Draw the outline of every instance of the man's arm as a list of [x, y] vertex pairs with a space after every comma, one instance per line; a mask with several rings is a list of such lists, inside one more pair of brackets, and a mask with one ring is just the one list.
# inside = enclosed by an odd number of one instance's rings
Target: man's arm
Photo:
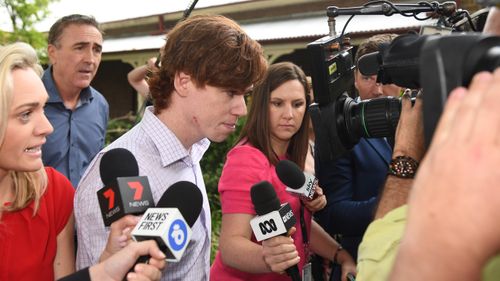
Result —
[[500, 210], [500, 190], [498, 186], [500, 175], [498, 171], [500, 160], [500, 101], [498, 97], [500, 90], [500, 67], [493, 73], [480, 73], [475, 76], [468, 90], [461, 88], [454, 90], [449, 97], [429, 150], [415, 180], [409, 203], [408, 223], [403, 237], [390, 280], [480, 280], [481, 271], [486, 262], [494, 255], [500, 252], [500, 226], [497, 221]]
[[[422, 100], [422, 93], [418, 94], [414, 105], [412, 108], [410, 97], [407, 92], [402, 99], [402, 108], [395, 138], [395, 146], [393, 152], [393, 159], [398, 156], [408, 156], [420, 163], [424, 153], [423, 117], [422, 114], [423, 107]], [[413, 179], [409, 178], [402, 178], [391, 175], [389, 175], [386, 180], [383, 190], [375, 215], [375, 219], [381, 218], [390, 211], [407, 203], [408, 196]]]
[[127, 78], [130, 85], [144, 98], [148, 98], [149, 92], [149, 86], [146, 80], [146, 77], [151, 70], [156, 68], [155, 65], [156, 57], [150, 59], [145, 63], [147, 64], [136, 67], [127, 74]]

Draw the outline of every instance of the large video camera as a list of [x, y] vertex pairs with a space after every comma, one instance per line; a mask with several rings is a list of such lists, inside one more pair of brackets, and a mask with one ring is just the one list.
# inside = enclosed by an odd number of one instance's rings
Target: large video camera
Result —
[[[368, 54], [359, 59], [358, 68], [363, 75], [377, 75], [377, 82], [384, 84], [395, 84], [402, 87], [414, 89], [422, 88], [424, 108], [424, 128], [426, 144], [429, 143], [447, 97], [451, 90], [459, 86], [468, 86], [473, 75], [482, 70], [491, 71], [500, 65], [500, 37], [482, 35], [474, 33], [447, 35], [422, 35], [410, 34], [397, 37], [388, 47], [374, 54]], [[310, 108], [316, 139], [318, 153], [316, 154], [320, 161], [336, 159], [352, 148], [361, 138], [382, 137], [393, 137], [400, 116], [401, 104], [399, 99], [389, 97], [355, 102], [354, 97], [354, 74], [355, 66], [353, 60], [352, 49], [343, 35], [331, 34], [307, 45], [308, 51], [312, 60], [312, 77], [315, 102]], [[393, 14], [395, 9], [399, 12], [407, 13], [412, 10], [441, 12], [443, 17], [449, 17], [453, 14], [450, 2], [440, 4], [436, 2], [424, 4], [420, 3], [416, 5], [387, 5], [383, 7], [367, 6], [341, 9], [336, 7], [328, 7], [328, 16], [332, 17], [343, 13], [352, 15], [357, 14]]]

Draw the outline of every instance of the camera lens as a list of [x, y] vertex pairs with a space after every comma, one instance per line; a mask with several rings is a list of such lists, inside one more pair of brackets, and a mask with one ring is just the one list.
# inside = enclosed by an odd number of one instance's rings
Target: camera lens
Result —
[[398, 98], [390, 97], [386, 97], [356, 102], [351, 99], [345, 100], [343, 111], [343, 125], [338, 127], [340, 132], [339, 137], [346, 143], [350, 143], [352, 146], [358, 142], [360, 138], [375, 138], [390, 137], [394, 136], [400, 116], [401, 108], [401, 102]]

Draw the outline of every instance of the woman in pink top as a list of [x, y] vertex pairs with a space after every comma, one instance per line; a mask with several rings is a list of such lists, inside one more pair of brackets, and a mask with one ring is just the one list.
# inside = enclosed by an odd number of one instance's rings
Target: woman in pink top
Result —
[[[286, 192], [285, 187], [276, 174], [275, 166], [280, 160], [287, 159], [296, 163], [299, 167], [304, 168], [308, 144], [308, 121], [309, 89], [305, 75], [299, 67], [291, 63], [279, 63], [270, 66], [263, 82], [255, 88], [248, 118], [237, 145], [229, 152], [219, 183], [219, 189], [223, 216], [219, 244], [219, 250], [211, 269], [211, 280], [291, 280], [285, 273], [285, 269], [297, 264], [301, 274], [307, 266], [309, 254], [313, 252], [335, 262], [342, 264], [344, 281], [348, 272], [355, 273], [355, 265], [351, 256], [316, 223], [311, 218], [311, 212], [324, 208], [326, 200], [319, 187], [317, 191], [319, 196], [311, 201], [303, 200]], [[289, 202], [297, 221], [296, 226], [290, 230], [291, 236], [279, 236], [261, 242], [256, 242], [249, 222], [256, 215], [249, 191], [253, 185], [264, 180], [272, 184], [281, 203]]]

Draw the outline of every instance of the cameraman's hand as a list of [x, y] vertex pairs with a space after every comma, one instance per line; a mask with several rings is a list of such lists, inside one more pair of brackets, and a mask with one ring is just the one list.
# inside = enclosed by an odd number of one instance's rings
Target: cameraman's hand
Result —
[[409, 92], [407, 90], [402, 97], [402, 108], [400, 117], [396, 131], [394, 148], [393, 153], [393, 157], [400, 156], [408, 156], [418, 161], [419, 161], [423, 158], [424, 150], [423, 115], [423, 111], [422, 92], [419, 92], [416, 98], [415, 104], [412, 106]]

